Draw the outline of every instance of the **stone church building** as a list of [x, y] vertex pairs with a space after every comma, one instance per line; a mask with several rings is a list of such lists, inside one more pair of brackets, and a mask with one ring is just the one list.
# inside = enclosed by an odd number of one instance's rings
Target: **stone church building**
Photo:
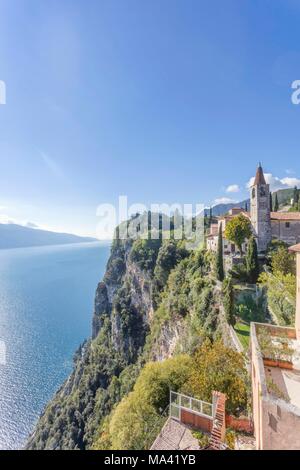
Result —
[[[257, 244], [259, 253], [264, 253], [272, 239], [282, 240], [289, 245], [293, 245], [300, 242], [300, 212], [271, 212], [270, 205], [270, 188], [265, 179], [262, 167], [259, 163], [255, 177], [254, 182], [250, 189], [250, 213], [241, 208], [234, 208], [230, 210], [228, 214], [217, 218], [218, 222], [211, 225], [209, 234], [207, 237], [207, 249], [213, 251], [217, 251], [218, 241], [218, 235], [220, 224], [222, 224], [223, 236], [223, 253], [228, 256], [237, 254], [237, 249], [235, 244], [225, 239], [225, 231], [226, 225], [232, 218], [241, 213], [251, 221], [253, 231]], [[247, 240], [242, 248], [245, 253], [247, 246]]]

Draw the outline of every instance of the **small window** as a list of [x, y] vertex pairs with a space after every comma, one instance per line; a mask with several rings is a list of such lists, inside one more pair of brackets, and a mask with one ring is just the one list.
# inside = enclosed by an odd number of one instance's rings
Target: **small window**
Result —
[[285, 225], [286, 228], [290, 228], [290, 222], [286, 222]]

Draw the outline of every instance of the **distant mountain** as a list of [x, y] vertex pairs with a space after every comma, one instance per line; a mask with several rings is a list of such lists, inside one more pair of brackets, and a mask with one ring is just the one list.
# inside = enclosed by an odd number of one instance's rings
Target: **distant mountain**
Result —
[[[285, 205], [289, 205], [294, 194], [294, 190], [292, 187], [291, 189], [287, 189], [279, 190], [271, 194], [275, 195], [277, 192], [278, 202], [280, 206], [282, 205], [285, 206]], [[273, 201], [274, 203], [274, 198]]]
[[0, 224], [0, 249], [27, 247], [52, 245], [65, 244], [88, 242], [96, 241], [96, 239], [87, 237], [82, 237], [70, 234], [53, 232], [44, 230], [27, 227], [15, 224]]
[[[250, 199], [247, 199], [240, 202], [224, 204], [219, 204], [212, 207], [212, 215], [216, 217], [217, 216], [221, 216], [227, 213], [231, 208], [238, 207], [245, 208], [247, 203], [248, 211], [250, 208]], [[291, 198], [293, 197], [294, 191], [293, 187], [288, 189], [284, 189], [276, 191], [272, 193], [273, 199], [274, 204], [274, 200], [275, 194], [277, 194], [279, 206], [283, 206], [290, 205]], [[205, 209], [205, 216], [208, 216], [210, 211], [209, 209]]]
[[[240, 207], [245, 209], [247, 203], [248, 209], [249, 211], [250, 206], [250, 199], [248, 199], [243, 201], [235, 203], [221, 204], [216, 205], [212, 207], [212, 215], [215, 216], [220, 216], [225, 214], [231, 209], [235, 207]], [[205, 209], [205, 216], [208, 216], [210, 211], [209, 209]]]

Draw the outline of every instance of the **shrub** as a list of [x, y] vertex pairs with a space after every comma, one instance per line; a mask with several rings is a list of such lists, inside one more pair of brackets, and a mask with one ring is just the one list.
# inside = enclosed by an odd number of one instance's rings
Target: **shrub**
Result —
[[215, 390], [225, 393], [227, 398], [226, 407], [228, 411], [235, 414], [246, 409], [247, 403], [247, 372], [245, 368], [245, 361], [243, 355], [225, 346], [220, 340], [212, 344], [209, 340], [205, 340], [201, 347], [197, 351], [194, 356], [191, 370], [189, 380], [184, 388], [187, 393], [199, 399], [211, 402], [212, 398], [212, 392]]

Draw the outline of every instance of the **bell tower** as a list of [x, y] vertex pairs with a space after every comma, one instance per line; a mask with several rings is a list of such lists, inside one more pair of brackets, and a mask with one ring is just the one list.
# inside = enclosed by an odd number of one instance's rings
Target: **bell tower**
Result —
[[266, 251], [268, 245], [271, 241], [272, 237], [271, 230], [270, 205], [270, 191], [269, 186], [266, 182], [261, 164], [259, 163], [253, 185], [252, 185], [250, 190], [251, 218], [254, 234], [256, 237], [258, 252], [262, 253]]

